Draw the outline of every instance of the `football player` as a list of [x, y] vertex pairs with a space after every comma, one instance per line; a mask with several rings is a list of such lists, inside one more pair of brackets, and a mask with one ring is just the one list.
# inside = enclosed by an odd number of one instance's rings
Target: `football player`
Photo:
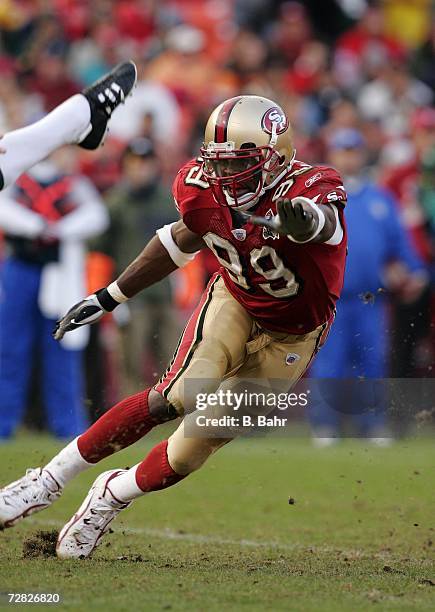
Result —
[[62, 146], [68, 144], [76, 144], [85, 149], [96, 149], [103, 142], [109, 120], [113, 112], [130, 94], [137, 80], [137, 70], [135, 64], [130, 61], [118, 65], [113, 70], [79, 94], [72, 96], [42, 119], [26, 127], [6, 133], [0, 140], [0, 190], [14, 182], [21, 174]]
[[[123, 302], [191, 260], [199, 249], [210, 248], [221, 264], [220, 270], [212, 277], [198, 305], [187, 324], [167, 370], [154, 386], [121, 401], [51, 460], [44, 468], [29, 469], [25, 476], [0, 491], [0, 523], [8, 528], [24, 517], [49, 506], [60, 496], [63, 488], [76, 474], [143, 437], [157, 425], [184, 415], [184, 419], [173, 435], [155, 446], [143, 461], [131, 468], [106, 471], [97, 478], [82, 505], [58, 535], [57, 554], [61, 559], [90, 556], [113, 519], [137, 497], [174, 485], [199, 468], [212, 453], [231, 440], [233, 436], [207, 437], [195, 418], [195, 393], [237, 389], [246, 380], [281, 379], [287, 391], [303, 374], [326, 337], [342, 285], [346, 253], [346, 233], [343, 212], [346, 197], [340, 177], [334, 169], [297, 162], [287, 115], [276, 103], [263, 97], [242, 95], [221, 103], [210, 116], [200, 157], [189, 162], [177, 173], [172, 190], [181, 219], [158, 230], [156, 235], [116, 281], [79, 302], [59, 321], [53, 335], [58, 339], [71, 330], [96, 321]], [[209, 406], [201, 414], [214, 416], [224, 408]]]

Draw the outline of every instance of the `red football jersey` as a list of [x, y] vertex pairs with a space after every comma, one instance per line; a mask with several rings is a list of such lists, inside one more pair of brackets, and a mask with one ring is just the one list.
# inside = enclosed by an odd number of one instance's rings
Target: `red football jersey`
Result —
[[187, 227], [202, 237], [222, 265], [220, 272], [229, 291], [234, 297], [263, 328], [295, 334], [308, 333], [331, 318], [343, 284], [346, 253], [346, 234], [343, 210], [346, 197], [341, 178], [334, 169], [324, 166], [310, 166], [296, 160], [291, 168], [274, 187], [266, 191], [255, 208], [255, 215], [270, 217], [276, 214], [276, 203], [279, 198], [310, 197], [319, 205], [326, 203], [335, 203], [345, 235], [340, 243], [334, 246], [323, 243], [296, 244], [286, 236], [275, 234], [271, 230], [251, 224], [239, 225], [230, 208], [217, 203], [202, 173], [201, 161], [191, 160], [178, 173], [173, 186], [173, 193], [177, 207]]

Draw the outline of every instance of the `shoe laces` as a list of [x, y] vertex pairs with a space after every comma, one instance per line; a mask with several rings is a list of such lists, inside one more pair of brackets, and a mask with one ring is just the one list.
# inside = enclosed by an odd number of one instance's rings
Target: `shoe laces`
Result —
[[53, 497], [57, 497], [61, 494], [59, 489], [53, 489], [54, 481], [39, 468], [28, 468], [26, 472], [25, 476], [11, 484], [3, 490], [3, 499], [5, 503], [13, 505], [19, 501], [26, 503], [44, 501], [50, 501]]
[[[122, 509], [126, 508], [130, 504], [126, 503], [119, 503], [115, 501], [111, 502], [102, 497], [100, 497], [93, 507], [90, 508], [88, 516], [82, 520], [84, 527], [78, 527], [77, 532], [73, 534], [75, 538], [79, 544], [84, 544], [86, 540], [95, 540], [95, 532], [99, 532], [98, 537], [101, 537], [107, 530], [110, 523]], [[78, 542], [79, 538], [82, 542]]]

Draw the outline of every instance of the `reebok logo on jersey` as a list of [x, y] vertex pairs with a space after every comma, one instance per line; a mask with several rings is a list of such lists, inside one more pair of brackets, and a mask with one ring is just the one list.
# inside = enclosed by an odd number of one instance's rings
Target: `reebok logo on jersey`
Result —
[[305, 185], [307, 188], [311, 187], [314, 183], [322, 177], [322, 173], [320, 172], [318, 172], [311, 177], [305, 181]]

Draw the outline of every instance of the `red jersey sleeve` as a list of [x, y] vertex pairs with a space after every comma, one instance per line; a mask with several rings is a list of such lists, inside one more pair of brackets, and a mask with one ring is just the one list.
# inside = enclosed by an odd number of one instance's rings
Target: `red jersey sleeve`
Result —
[[339, 204], [344, 207], [347, 199], [347, 195], [341, 178], [337, 171], [332, 168], [324, 166], [320, 166], [315, 168], [308, 173], [300, 175], [301, 182], [304, 184], [301, 186], [303, 190], [300, 194], [313, 200], [318, 204], [325, 204], [332, 203]]
[[202, 236], [208, 231], [210, 217], [213, 213], [216, 206], [209, 186], [202, 174], [201, 162], [195, 159], [190, 161], [181, 168], [177, 174], [173, 183], [172, 192], [174, 199], [175, 206], [186, 226], [193, 232]]

